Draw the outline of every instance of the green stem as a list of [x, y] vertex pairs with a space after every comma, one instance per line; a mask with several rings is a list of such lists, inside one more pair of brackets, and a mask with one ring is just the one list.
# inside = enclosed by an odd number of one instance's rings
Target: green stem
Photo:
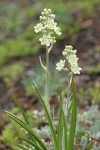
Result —
[[71, 114], [70, 128], [69, 131], [68, 145], [68, 150], [73, 150], [74, 144], [75, 135], [76, 129], [77, 115], [77, 103], [76, 90], [74, 80], [72, 76], [72, 84], [73, 98], [73, 104]]
[[46, 65], [47, 69], [46, 74], [46, 102], [48, 109], [49, 113], [50, 111], [49, 98], [49, 58], [48, 47], [46, 45]]
[[[68, 84], [67, 97], [67, 105], [66, 103], [67, 111], [67, 121], [69, 117], [68, 115], [70, 115], [68, 113], [69, 107], [68, 107], [70, 99], [70, 95], [71, 87], [72, 77], [72, 73], [70, 74], [69, 72], [68, 77]], [[68, 148], [68, 143], [67, 145], [67, 150]], [[68, 140], [69, 142], [69, 138], [68, 136]], [[67, 135], [68, 135], [68, 134], [67, 133]]]
[[67, 97], [67, 112], [68, 110], [68, 106], [70, 98], [70, 91], [72, 79], [72, 72], [70, 76], [70, 74], [68, 74], [68, 84]]
[[[64, 106], [64, 111], [67, 118], [68, 116], [68, 106], [70, 98], [70, 89], [72, 77], [72, 74], [71, 77], [68, 71], [68, 80], [67, 93], [67, 101], [65, 102], [63, 108]], [[67, 109], [66, 110], [66, 108], [67, 108]]]

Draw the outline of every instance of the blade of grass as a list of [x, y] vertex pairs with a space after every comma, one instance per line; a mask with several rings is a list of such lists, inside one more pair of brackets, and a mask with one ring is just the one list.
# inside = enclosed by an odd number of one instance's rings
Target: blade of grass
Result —
[[[19, 104], [18, 100], [14, 97], [12, 98], [14, 98], [14, 102], [15, 102], [19, 110], [19, 112], [20, 110], [22, 114], [24, 119], [25, 123], [31, 127], [31, 126], [27, 118], [28, 118], [24, 110], [20, 104]], [[36, 143], [34, 144], [37, 144], [35, 139], [31, 136], [32, 140]]]
[[73, 150], [74, 145], [74, 141], [76, 128], [77, 112], [77, 108], [76, 95], [76, 91], [73, 77], [72, 80], [72, 84], [73, 96], [74, 98], [72, 110], [71, 121], [69, 133], [68, 144], [68, 150]]
[[31, 128], [31, 127], [26, 124], [17, 117], [11, 113], [6, 111], [10, 118], [16, 122], [18, 124], [29, 132], [33, 137], [33, 139], [34, 137], [40, 146], [41, 148], [42, 146], [43, 150], [47, 150], [47, 149], [44, 143], [36, 134]]
[[34, 83], [32, 83], [34, 88], [35, 88], [36, 91], [39, 97], [39, 99], [42, 105], [46, 115], [50, 128], [52, 136], [52, 138], [54, 146], [54, 150], [60, 150], [59, 143], [58, 143], [55, 131], [53, 123], [50, 115], [49, 116], [49, 112], [45, 104], [45, 103], [40, 94]]
[[29, 144], [30, 145], [35, 147], [33, 148], [36, 148], [38, 150], [44, 150], [42, 149], [33, 142], [27, 139], [21, 138], [21, 139]]

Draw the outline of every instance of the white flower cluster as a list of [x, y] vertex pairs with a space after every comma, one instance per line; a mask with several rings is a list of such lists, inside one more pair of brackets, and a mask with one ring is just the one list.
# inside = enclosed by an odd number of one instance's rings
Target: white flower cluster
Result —
[[41, 23], [39, 23], [34, 27], [34, 31], [37, 33], [41, 32], [43, 33], [43, 37], [38, 40], [42, 43], [40, 44], [43, 45], [49, 46], [54, 43], [56, 42], [55, 37], [52, 37], [52, 34], [55, 33], [58, 35], [61, 35], [62, 34], [61, 31], [60, 27], [57, 27], [57, 23], [54, 21], [55, 17], [54, 13], [53, 15], [51, 9], [43, 9], [45, 10], [41, 13], [40, 20]]
[[[78, 59], [76, 55], [76, 52], [78, 51], [74, 50], [73, 51], [73, 47], [69, 45], [67, 46], [65, 46], [65, 48], [63, 52], [62, 53], [64, 57], [65, 55], [65, 57], [68, 61], [69, 62], [71, 71], [75, 74], [80, 74], [80, 72], [81, 68], [79, 67], [78, 66], [78, 62], [77, 64]], [[55, 68], [59, 70], [59, 71], [63, 69], [67, 69], [68, 68], [64, 68], [65, 60], [62, 61], [62, 59], [60, 62], [56, 64], [57, 67]]]

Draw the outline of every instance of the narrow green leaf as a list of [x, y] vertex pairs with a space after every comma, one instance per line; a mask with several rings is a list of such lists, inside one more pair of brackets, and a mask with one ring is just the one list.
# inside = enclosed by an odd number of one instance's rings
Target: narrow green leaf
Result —
[[58, 121], [57, 130], [57, 134], [58, 142], [61, 143], [63, 131], [62, 128], [63, 122], [63, 118], [61, 108], [61, 107], [60, 105], [59, 112]]
[[29, 150], [29, 149], [21, 145], [17, 144], [15, 144], [17, 147], [22, 149], [23, 150]]
[[63, 133], [63, 143], [62, 148], [63, 150], [67, 150], [68, 144], [67, 130], [67, 117], [64, 112], [62, 104], [62, 95], [60, 93], [60, 105], [61, 111], [63, 118], [63, 127], [62, 125]]
[[69, 116], [72, 110], [73, 105], [73, 101], [72, 101], [68, 109], [68, 116]]
[[72, 83], [73, 97], [74, 97], [72, 109], [71, 120], [70, 127], [69, 136], [68, 140], [69, 138], [68, 146], [68, 150], [73, 150], [74, 145], [74, 141], [76, 128], [77, 112], [77, 108], [76, 95], [76, 91], [73, 77], [72, 79]]
[[26, 124], [17, 117], [11, 113], [6, 111], [11, 119], [13, 120], [18, 124], [29, 132], [33, 137], [33, 139], [34, 137], [40, 146], [41, 148], [42, 146], [43, 150], [47, 150], [47, 149], [44, 143], [36, 134], [31, 128], [31, 127]]
[[42, 149], [33, 142], [32, 141], [27, 139], [21, 138], [22, 140], [26, 142], [32, 146], [34, 146], [34, 148], [36, 148], [38, 150], [44, 150]]
[[20, 105], [18, 101], [14, 96], [14, 101], [21, 112], [23, 116], [25, 123], [30, 126], [30, 124], [27, 118], [28, 118], [26, 115], [26, 114], [23, 109], [21, 105]]
[[33, 84], [33, 85], [39, 97], [39, 98], [44, 110], [49, 124], [52, 136], [52, 138], [54, 145], [54, 150], [60, 150], [59, 143], [58, 143], [55, 131], [53, 123], [51, 117], [47, 108], [44, 101], [41, 96], [39, 92], [34, 83]]
[[[20, 110], [22, 114], [24, 119], [25, 123], [31, 127], [31, 126], [27, 118], [28, 118], [24, 110], [20, 104], [19, 104], [18, 100], [14, 97], [14, 101], [16, 104], [19, 110], [19, 112]], [[31, 136], [32, 140], [36, 143], [34, 144], [37, 144], [35, 139]]]

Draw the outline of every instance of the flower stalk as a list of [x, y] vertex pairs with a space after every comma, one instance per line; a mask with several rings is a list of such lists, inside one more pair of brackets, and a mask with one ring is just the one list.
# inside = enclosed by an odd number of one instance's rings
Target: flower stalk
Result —
[[46, 102], [49, 112], [50, 112], [49, 98], [49, 58], [48, 47], [46, 45], [46, 69], [47, 67], [46, 76]]

